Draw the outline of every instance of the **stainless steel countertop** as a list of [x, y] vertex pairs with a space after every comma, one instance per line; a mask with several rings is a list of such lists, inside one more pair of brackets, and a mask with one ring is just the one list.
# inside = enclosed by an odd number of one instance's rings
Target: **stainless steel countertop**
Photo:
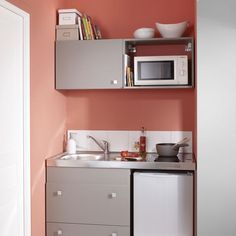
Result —
[[160, 157], [155, 153], [148, 153], [145, 160], [138, 161], [116, 160], [117, 157], [120, 157], [120, 153], [111, 153], [105, 158], [101, 160], [95, 161], [81, 160], [63, 159], [59, 159], [67, 153], [63, 153], [58, 155], [57, 155], [46, 160], [46, 165], [49, 167], [64, 167], [95, 168], [109, 168], [132, 169], [138, 169], [161, 170], [187, 170], [192, 171], [196, 170], [196, 164], [194, 154], [190, 153], [186, 154], [180, 154], [176, 157], [170, 157], [168, 158], [164, 157]]

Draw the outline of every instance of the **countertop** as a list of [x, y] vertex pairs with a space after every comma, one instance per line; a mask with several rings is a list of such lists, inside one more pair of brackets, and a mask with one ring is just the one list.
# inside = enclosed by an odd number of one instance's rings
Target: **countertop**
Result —
[[63, 153], [47, 159], [46, 164], [47, 167], [69, 167], [74, 168], [72, 167], [85, 168], [112, 168], [129, 169], [164, 170], [183, 170], [196, 171], [196, 164], [194, 154], [190, 153], [184, 154], [179, 154], [175, 157], [163, 157], [159, 156], [155, 153], [148, 153], [144, 160], [138, 161], [116, 160], [117, 157], [121, 157], [119, 153], [109, 153], [108, 157], [105, 159], [95, 161], [95, 160], [90, 161], [86, 160], [75, 160], [71, 159], [67, 160], [63, 159], [59, 159], [67, 153]]

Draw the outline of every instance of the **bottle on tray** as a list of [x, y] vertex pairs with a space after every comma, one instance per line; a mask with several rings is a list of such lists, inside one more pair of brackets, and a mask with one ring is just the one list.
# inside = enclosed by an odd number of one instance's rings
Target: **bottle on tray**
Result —
[[141, 157], [144, 158], [146, 157], [146, 142], [145, 129], [143, 126], [141, 129], [141, 133], [139, 143], [139, 152]]

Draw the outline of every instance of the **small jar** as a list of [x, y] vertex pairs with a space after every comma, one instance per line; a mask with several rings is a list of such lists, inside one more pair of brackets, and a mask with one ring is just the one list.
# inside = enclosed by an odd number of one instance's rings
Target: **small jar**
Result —
[[70, 138], [67, 143], [67, 144], [66, 152], [69, 154], [75, 154], [76, 152], [76, 143], [74, 139]]

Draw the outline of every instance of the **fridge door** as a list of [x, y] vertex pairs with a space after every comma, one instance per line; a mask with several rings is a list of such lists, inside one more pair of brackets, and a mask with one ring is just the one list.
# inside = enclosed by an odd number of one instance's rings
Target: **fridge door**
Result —
[[135, 172], [134, 175], [134, 236], [193, 236], [193, 177], [191, 173], [169, 173], [147, 172]]

